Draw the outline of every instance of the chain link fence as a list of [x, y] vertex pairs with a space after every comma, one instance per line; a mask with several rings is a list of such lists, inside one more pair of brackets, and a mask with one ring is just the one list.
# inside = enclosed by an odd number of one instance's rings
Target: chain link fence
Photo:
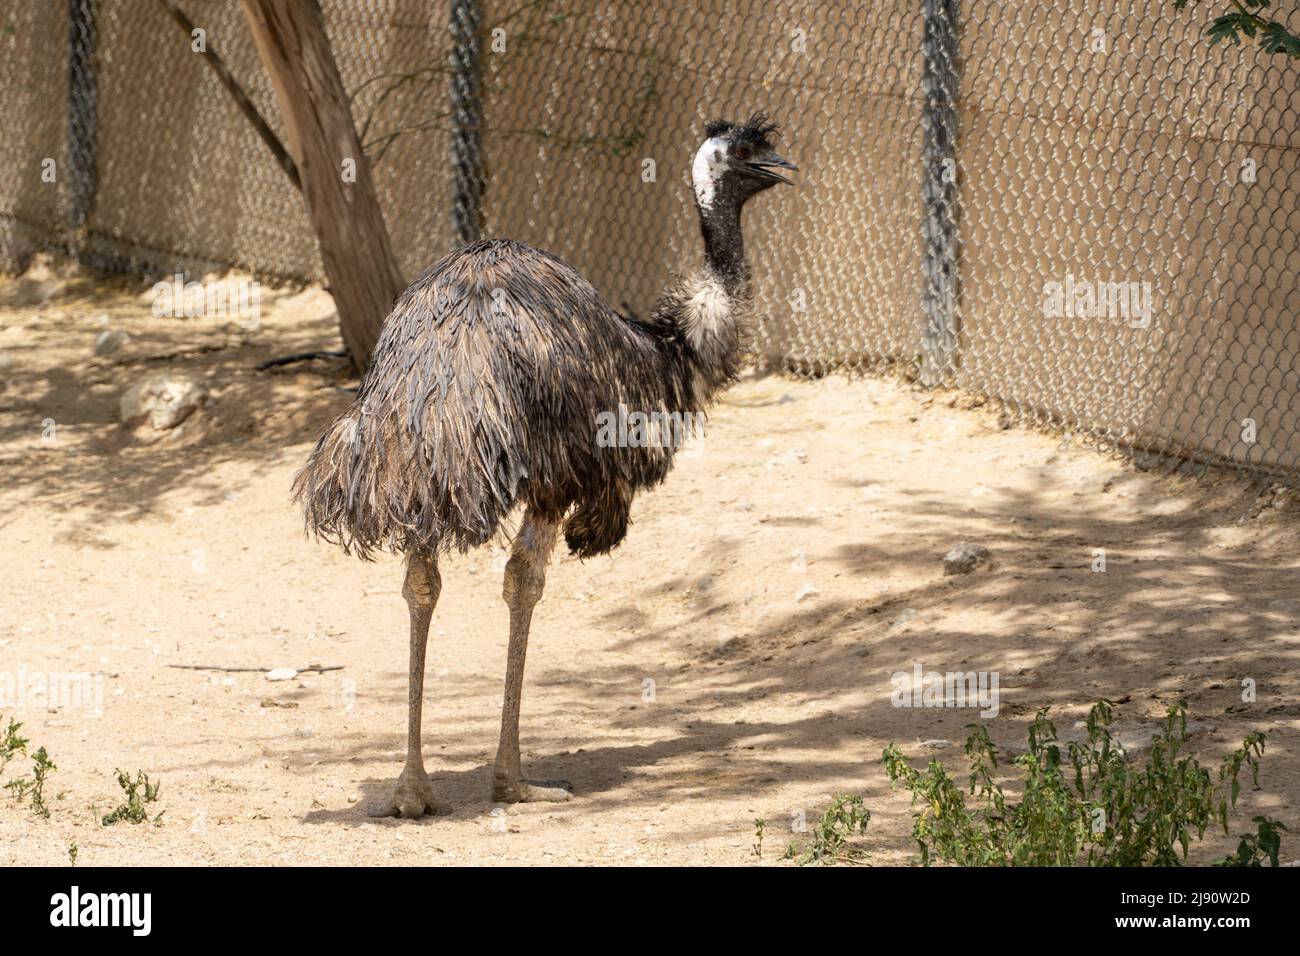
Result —
[[[999, 401], [1011, 419], [1063, 428], [1091, 441], [1176, 462], [1228, 464], [1289, 481], [1299, 474], [1300, 66], [1249, 47], [1208, 48], [1199, 33], [1212, 10], [1153, 0], [887, 0], [842, 4], [795, 0], [647, 4], [589, 0], [323, 0], [327, 24], [403, 270], [409, 278], [468, 236], [509, 235], [558, 253], [591, 278], [613, 304], [644, 315], [673, 272], [691, 267], [701, 255], [688, 184], [690, 160], [707, 120], [765, 110], [785, 126], [785, 152], [800, 165], [799, 185], [754, 204], [745, 222], [760, 319], [757, 345], [763, 359], [797, 373], [895, 368], [927, 385], [955, 385]], [[321, 266], [299, 193], [158, 0], [0, 0], [0, 118], [0, 269], [19, 270], [37, 249], [66, 251], [97, 267], [143, 272], [208, 271], [237, 266], [271, 277], [320, 280]], [[237, 4], [226, 0], [177, 0], [277, 132], [277, 107]]]
[[958, 123], [959, 349], [953, 378], [960, 385], [1002, 398], [1015, 417], [1079, 428], [1107, 444], [1199, 462], [1239, 462], [1266, 473], [1295, 475], [1300, 447], [1297, 358], [1300, 353], [1300, 234], [1300, 64], [1248, 48], [1208, 47], [1199, 35], [1213, 4], [1174, 13], [1168, 2], [1054, 2], [1034, 4], [963, 3]]
[[[0, 269], [16, 271], [34, 251], [48, 249], [75, 254], [88, 265], [120, 271], [204, 273], [236, 266], [276, 279], [323, 279], [316, 242], [300, 195], [195, 47], [214, 50], [283, 141], [277, 103], [238, 3], [227, 0], [177, 0], [202, 35], [194, 37], [178, 26], [158, 0], [0, 0], [0, 112], [8, 133], [0, 145]], [[447, 95], [449, 42], [446, 5], [417, 0], [362, 0], [323, 3], [339, 65], [367, 151], [403, 270], [414, 276], [450, 247]], [[87, 61], [94, 88], [92, 108], [69, 109], [82, 99], [76, 63]], [[78, 173], [87, 149], [92, 150], [93, 196], [85, 197], [87, 178]], [[53, 180], [42, 174], [53, 163]]]

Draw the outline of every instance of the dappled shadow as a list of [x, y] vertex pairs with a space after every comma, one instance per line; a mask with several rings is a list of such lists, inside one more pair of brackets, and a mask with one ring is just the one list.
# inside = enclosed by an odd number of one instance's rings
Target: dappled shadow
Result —
[[[122, 280], [76, 292], [81, 286], [39, 308], [0, 308], [0, 351], [6, 359], [0, 378], [0, 461], [6, 493], [22, 499], [38, 499], [85, 515], [78, 525], [61, 533], [95, 547], [97, 525], [106, 521], [131, 521], [151, 513], [160, 496], [179, 488], [198, 489], [206, 501], [216, 501], [233, 490], [209, 478], [223, 463], [273, 461], [288, 447], [314, 440], [324, 425], [344, 408], [352, 397], [341, 388], [356, 382], [344, 359], [320, 360], [259, 372], [255, 365], [277, 355], [338, 347], [337, 319], [330, 311], [280, 321], [277, 307], [296, 293], [291, 289], [263, 291], [263, 324], [251, 332], [234, 323], [153, 317], [135, 285]], [[209, 394], [206, 403], [171, 434], [129, 428], [120, 421], [120, 397], [132, 383], [158, 371], [194, 377]], [[128, 332], [131, 341], [118, 351], [103, 357], [92, 354], [96, 334], [111, 329]]]
[[[1286, 696], [1300, 677], [1300, 600], [1295, 594], [1293, 569], [1220, 545], [1212, 529], [1242, 513], [1240, 497], [1191, 527], [1176, 514], [1123, 519], [1103, 504], [1070, 510], [1043, 508], [1032, 486], [981, 504], [974, 516], [948, 502], [917, 498], [887, 539], [843, 547], [833, 557], [847, 572], [869, 580], [884, 568], [929, 571], [925, 584], [857, 601], [834, 601], [773, 616], [712, 653], [698, 653], [656, 674], [657, 702], [628, 703], [651, 667], [603, 664], [598, 653], [570, 667], [546, 660], [530, 674], [530, 685], [550, 690], [526, 702], [523, 733], [530, 773], [570, 778], [587, 806], [651, 807], [704, 796], [761, 798], [794, 780], [811, 783], [857, 777], [868, 792], [888, 790], [878, 763], [880, 748], [895, 738], [917, 757], [927, 756], [908, 741], [944, 738], [960, 745], [974, 711], [894, 708], [890, 700], [890, 675], [920, 661], [929, 669], [995, 671], [1001, 676], [1000, 713], [985, 724], [999, 746], [1023, 745], [1026, 725], [1039, 708], [1051, 705], [1065, 728], [1099, 697], [1115, 700], [1123, 725], [1154, 730], [1156, 718], [1178, 699], [1188, 700], [1193, 716], [1219, 728], [1192, 744], [1210, 766], [1247, 733], [1290, 711]], [[470, 813], [482, 812], [489, 793], [495, 712], [470, 729], [428, 716], [426, 739], [442, 747], [437, 755], [473, 769], [451, 772], [429, 765], [436, 786]], [[960, 517], [995, 556], [995, 571], [943, 579], [923, 534], [934, 520], [947, 526]], [[671, 624], [646, 627], [609, 645], [616, 652], [644, 646], [686, 648], [700, 622], [730, 606], [724, 602], [694, 609]], [[1274, 791], [1294, 779], [1296, 756], [1284, 729], [1270, 752], [1264, 786]], [[357, 737], [320, 761], [337, 766], [369, 765], [381, 742]], [[605, 723], [608, 739], [594, 743], [564, 730], [576, 714]], [[1240, 680], [1268, 670], [1270, 690], [1254, 705], [1241, 704]], [[779, 704], [779, 717], [741, 722], [728, 718], [756, 700]], [[1023, 621], [997, 635], [988, 627], [962, 625], [963, 616], [976, 610], [983, 620]], [[1182, 642], [1189, 637], [1211, 637], [1222, 653], [1184, 654]], [[393, 671], [388, 693], [395, 706], [402, 700], [404, 675]], [[602, 616], [626, 624], [645, 623], [639, 615], [608, 611]], [[1106, 571], [1092, 571], [1093, 551], [1106, 548]], [[481, 686], [442, 691], [481, 698]], [[853, 746], [828, 747], [827, 736]], [[1194, 507], [1199, 491], [1183, 489]], [[381, 749], [401, 746], [395, 735]], [[964, 765], [958, 748], [949, 759]]]
[[[737, 624], [741, 603], [723, 587], [699, 589], [701, 579], [722, 578], [740, 546], [731, 535], [700, 536], [689, 576], [664, 569], [647, 577], [636, 597], [669, 596], [689, 588], [690, 602], [668, 620], [615, 600], [588, 608], [593, 631], [619, 629], [605, 643], [568, 660], [548, 650], [548, 637], [567, 625], [564, 604], [537, 622], [521, 727], [526, 772], [535, 778], [564, 778], [574, 783], [574, 802], [529, 813], [578, 814], [619, 810], [642, 816], [695, 801], [740, 801], [784, 813], [791, 785], [827, 793], [851, 787], [877, 808], [897, 802], [879, 764], [880, 751], [893, 740], [919, 761], [937, 755], [960, 774], [966, 725], [981, 719], [971, 710], [893, 707], [889, 677], [919, 661], [928, 669], [996, 671], [1000, 676], [1000, 710], [984, 723], [999, 746], [1023, 745], [1026, 725], [1038, 708], [1051, 705], [1063, 730], [1100, 696], [1114, 700], [1123, 725], [1151, 729], [1168, 704], [1186, 698], [1194, 717], [1217, 728], [1194, 737], [1192, 749], [1211, 767], [1252, 728], [1274, 730], [1261, 778], [1267, 795], [1293, 794], [1298, 760], [1290, 729], [1271, 724], [1292, 712], [1300, 662], [1300, 598], [1294, 597], [1294, 571], [1245, 545], [1225, 545], [1216, 531], [1249, 511], [1250, 491], [1148, 484], [1129, 491], [1160, 489], [1181, 507], [1167, 512], [1110, 507], [1105, 492], [1069, 508], [1047, 495], [1049, 476], [981, 498], [976, 508], [924, 494], [907, 494], [907, 506], [891, 513], [887, 533], [839, 544], [820, 559], [863, 585], [861, 599], [834, 598], [779, 608]], [[297, 818], [306, 824], [409, 825], [367, 817], [367, 807], [385, 800], [402, 765], [406, 680], [401, 642], [394, 642], [392, 666], [375, 675], [366, 692], [373, 705], [367, 726], [304, 740], [289, 730], [246, 738], [271, 763], [351, 788], [357, 802], [302, 810]], [[502, 676], [493, 672], [440, 677], [427, 693], [424, 758], [436, 793], [455, 807], [450, 817], [425, 820], [487, 823]], [[989, 546], [995, 569], [943, 578], [934, 542], [960, 533]], [[1242, 705], [1239, 680], [1267, 671], [1258, 704]], [[736, 636], [720, 645], [699, 639], [720, 618]], [[913, 583], [878, 592], [870, 587], [888, 575]], [[1091, 570], [1096, 548], [1106, 548], [1106, 573]], [[654, 701], [640, 697], [646, 676], [657, 684]], [[222, 763], [196, 760], [170, 769], [205, 769]], [[1293, 515], [1277, 519], [1278, 533], [1294, 532]], [[949, 741], [937, 754], [919, 742]]]

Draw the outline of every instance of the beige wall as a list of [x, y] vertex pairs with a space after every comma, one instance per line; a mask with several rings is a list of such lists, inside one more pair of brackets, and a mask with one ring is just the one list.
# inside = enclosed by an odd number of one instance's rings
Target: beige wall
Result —
[[[962, 364], [958, 381], [1005, 399], [1029, 414], [1086, 426], [1115, 440], [1293, 466], [1300, 449], [1296, 426], [1296, 359], [1300, 344], [1296, 278], [1300, 264], [1299, 69], [1249, 48], [1207, 48], [1198, 34], [1204, 12], [1175, 15], [1164, 3], [1082, 3], [1017, 4], [1012, 18], [1002, 2], [966, 2], [960, 123]], [[1134, 329], [1121, 319], [1044, 318], [1039, 305], [1044, 284], [1069, 274], [1088, 279], [1150, 281], [1155, 291], [1151, 328]], [[1259, 422], [1260, 446], [1240, 445], [1240, 420], [1249, 415]], [[1257, 163], [1258, 183], [1240, 182], [1244, 159]], [[1094, 27], [1101, 27], [1106, 51], [1093, 50]]]
[[51, 234], [63, 228], [68, 218], [68, 193], [61, 177], [52, 184], [41, 182], [42, 159], [56, 159], [56, 176], [62, 173], [67, 154], [66, 56], [59, 53], [67, 46], [67, 3], [0, 4], [0, 140], [0, 270], [11, 270], [35, 249], [47, 244]]

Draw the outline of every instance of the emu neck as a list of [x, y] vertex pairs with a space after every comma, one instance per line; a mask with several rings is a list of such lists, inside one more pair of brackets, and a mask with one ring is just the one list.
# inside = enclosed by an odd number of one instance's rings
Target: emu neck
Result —
[[715, 203], [707, 207], [698, 205], [707, 265], [730, 294], [740, 293], [747, 281], [748, 273], [745, 261], [740, 219], [741, 203], [731, 197], [720, 196]]

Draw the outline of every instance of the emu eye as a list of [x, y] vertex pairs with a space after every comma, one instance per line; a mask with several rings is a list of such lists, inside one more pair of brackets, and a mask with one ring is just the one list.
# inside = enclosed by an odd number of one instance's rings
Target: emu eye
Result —
[[734, 152], [735, 157], [742, 161], [747, 161], [752, 156], [752, 150], [747, 146], [741, 145], [736, 148]]

